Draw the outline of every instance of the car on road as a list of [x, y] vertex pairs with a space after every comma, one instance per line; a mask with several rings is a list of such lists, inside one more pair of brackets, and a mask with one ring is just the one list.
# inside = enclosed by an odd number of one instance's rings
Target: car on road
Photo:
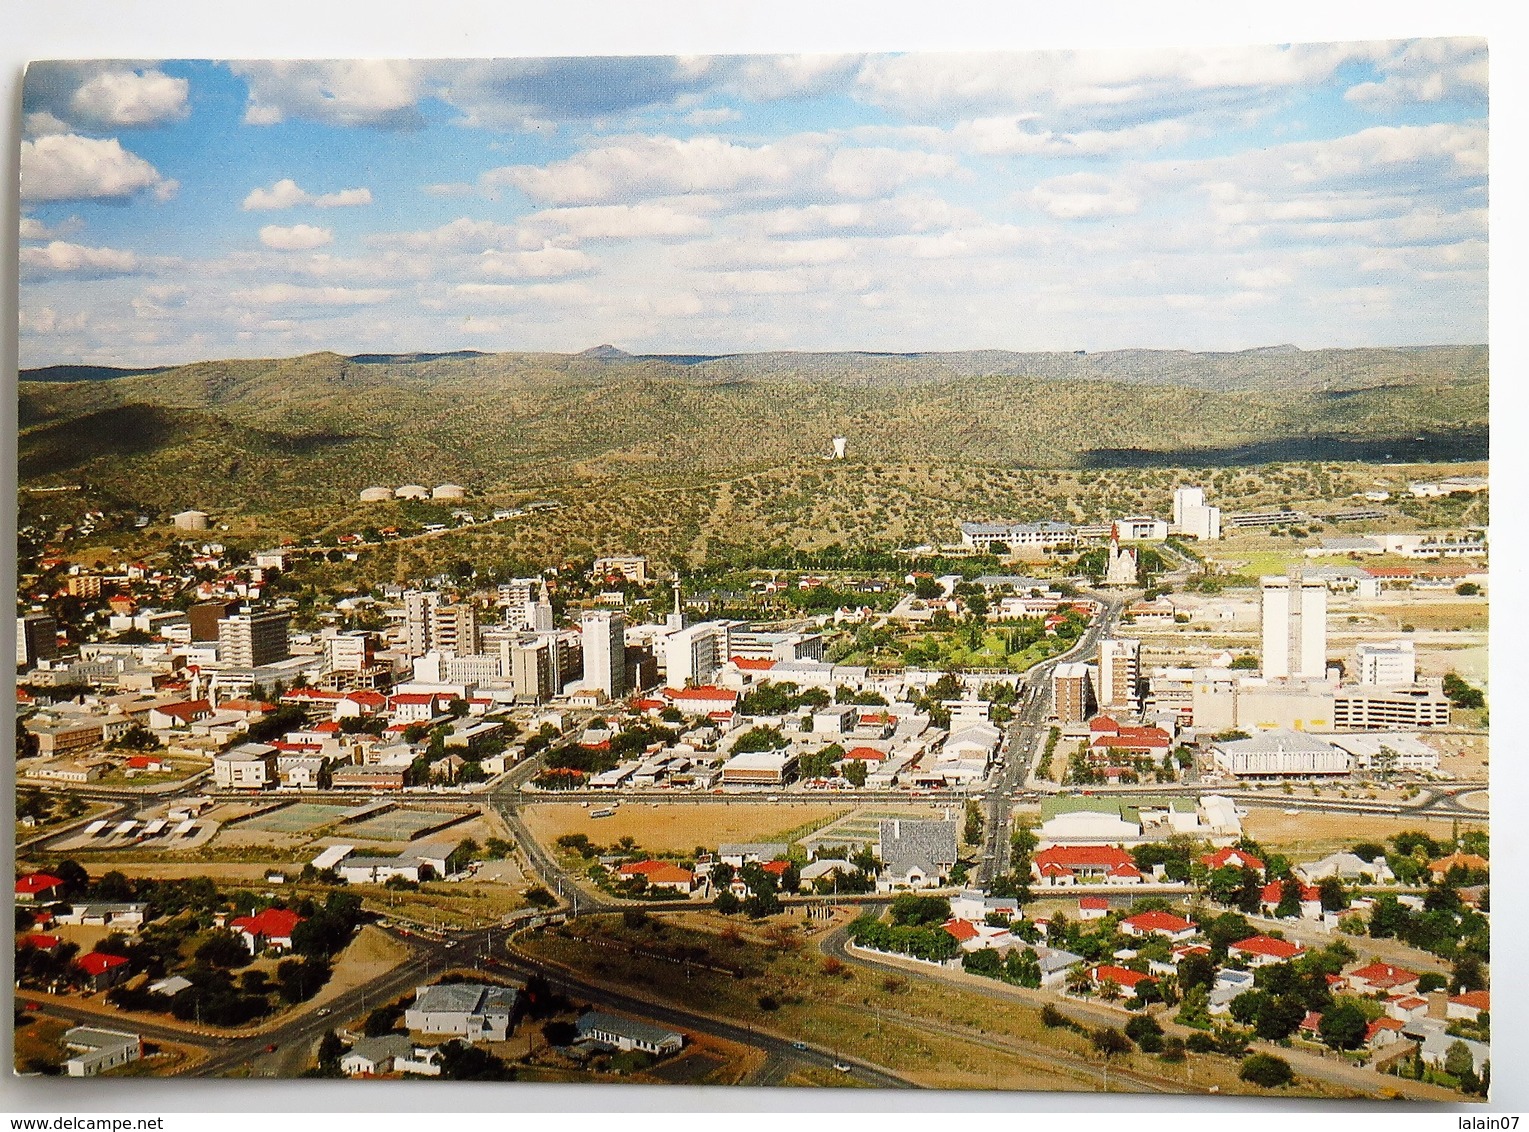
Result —
[[318, 1010], [316, 1015], [319, 1017], [323, 1017], [328, 1016], [331, 1012], [331, 1008], [326, 1007]]
[[266, 1053], [273, 1053], [277, 1051], [278, 1047], [276, 1043], [271, 1043], [266, 1045], [265, 1050]]
[[805, 1042], [799, 1041], [792, 1041], [792, 1048], [798, 1050], [807, 1050], [809, 1047]]
[[835, 1062], [833, 1066], [834, 1070], [842, 1073], [846, 1073], [850, 1072], [851, 1068], [849, 1065], [841, 1062]]
[[24, 1010], [33, 1012], [42, 1010], [43, 1008], [41, 1004], [36, 1002], [28, 1002], [24, 1004]]

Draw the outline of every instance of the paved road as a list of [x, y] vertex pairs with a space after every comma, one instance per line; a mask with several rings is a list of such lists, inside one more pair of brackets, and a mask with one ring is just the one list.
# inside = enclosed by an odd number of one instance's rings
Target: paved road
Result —
[[1013, 804], [1017, 796], [1023, 793], [1041, 736], [1047, 729], [1045, 721], [1050, 712], [1052, 695], [1051, 674], [1057, 665], [1088, 655], [1096, 649], [1099, 641], [1110, 633], [1130, 595], [1089, 591], [1087, 596], [1099, 601], [1103, 608], [1072, 648], [1035, 666], [1024, 674], [1020, 707], [1010, 725], [1004, 766], [987, 787], [987, 824], [983, 863], [978, 875], [987, 882], [1008, 872], [1011, 852], [1010, 835]]

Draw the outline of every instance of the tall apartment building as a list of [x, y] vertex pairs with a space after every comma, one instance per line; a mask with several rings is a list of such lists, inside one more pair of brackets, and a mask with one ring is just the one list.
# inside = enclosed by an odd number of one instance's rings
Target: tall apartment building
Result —
[[1384, 686], [1409, 685], [1416, 681], [1416, 658], [1413, 642], [1403, 640], [1384, 643], [1361, 643], [1356, 646], [1355, 655], [1356, 664], [1353, 677], [1359, 684]]
[[666, 683], [672, 688], [709, 684], [729, 657], [730, 623], [721, 621], [699, 623], [671, 634], [665, 643]]
[[57, 623], [55, 618], [50, 614], [33, 613], [17, 618], [17, 665], [30, 667], [36, 665], [39, 661], [56, 659], [58, 655], [57, 640]]
[[372, 665], [374, 654], [374, 641], [371, 634], [362, 630], [347, 631], [326, 631], [322, 639], [326, 672], [360, 672]]
[[439, 594], [429, 591], [410, 590], [403, 595], [404, 609], [405, 651], [409, 657], [420, 657], [432, 649], [431, 630], [431, 613], [440, 601]]
[[223, 667], [234, 669], [251, 669], [286, 659], [289, 655], [288, 636], [289, 614], [276, 611], [237, 613], [218, 621], [218, 658]]
[[1097, 706], [1090, 665], [1081, 663], [1064, 663], [1057, 666], [1053, 671], [1054, 714], [1061, 725], [1083, 723], [1096, 713]]
[[1140, 640], [1122, 638], [1101, 640], [1099, 648], [1098, 669], [1099, 673], [1098, 698], [1102, 710], [1123, 710], [1135, 712], [1140, 710]]
[[619, 613], [602, 611], [585, 613], [582, 625], [584, 683], [586, 687], [600, 690], [613, 699], [623, 696], [626, 690], [625, 633], [625, 616]]
[[503, 669], [512, 681], [517, 700], [532, 702], [542, 702], [558, 694], [562, 685], [558, 642], [555, 635], [548, 634], [529, 639], [502, 643], [502, 654], [505, 659]]
[[1319, 579], [1296, 577], [1267, 576], [1262, 579], [1262, 675], [1269, 679], [1292, 678], [1324, 678], [1326, 670], [1326, 613], [1327, 591], [1325, 583]]
[[230, 600], [214, 600], [194, 604], [189, 607], [188, 615], [191, 631], [191, 641], [196, 642], [216, 642], [219, 638], [218, 623], [236, 612], [239, 607], [239, 602]]
[[445, 605], [437, 605], [431, 609], [429, 619], [431, 648], [449, 657], [463, 657], [478, 654], [478, 625], [476, 608], [470, 603], [462, 602]]

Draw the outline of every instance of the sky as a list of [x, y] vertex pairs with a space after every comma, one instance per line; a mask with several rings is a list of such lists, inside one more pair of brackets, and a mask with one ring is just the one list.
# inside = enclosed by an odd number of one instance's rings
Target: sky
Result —
[[25, 81], [21, 159], [20, 364], [159, 365], [213, 358], [455, 349], [576, 351], [607, 342], [633, 352], [716, 353], [769, 350], [1160, 349], [1233, 350], [1289, 343], [1305, 348], [1487, 341], [1487, 53], [1482, 39], [1425, 39], [1281, 46], [947, 54], [647, 57], [416, 61], [103, 61], [32, 64]]

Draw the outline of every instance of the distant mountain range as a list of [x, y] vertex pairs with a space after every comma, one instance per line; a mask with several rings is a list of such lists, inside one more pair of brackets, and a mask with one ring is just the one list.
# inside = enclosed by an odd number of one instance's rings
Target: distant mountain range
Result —
[[1483, 345], [1309, 351], [1285, 345], [1233, 353], [1133, 350], [1099, 353], [776, 353], [636, 356], [603, 344], [581, 354], [449, 352], [214, 361], [150, 370], [55, 366], [21, 373], [19, 405], [21, 483], [96, 482], [143, 504], [266, 511], [347, 501], [368, 484], [459, 482], [493, 495], [596, 482], [658, 490], [816, 463], [835, 435], [849, 436], [851, 460], [922, 467], [1055, 468], [1240, 465], [1279, 460], [1445, 460], [1486, 458], [1488, 430], [1488, 350]]

